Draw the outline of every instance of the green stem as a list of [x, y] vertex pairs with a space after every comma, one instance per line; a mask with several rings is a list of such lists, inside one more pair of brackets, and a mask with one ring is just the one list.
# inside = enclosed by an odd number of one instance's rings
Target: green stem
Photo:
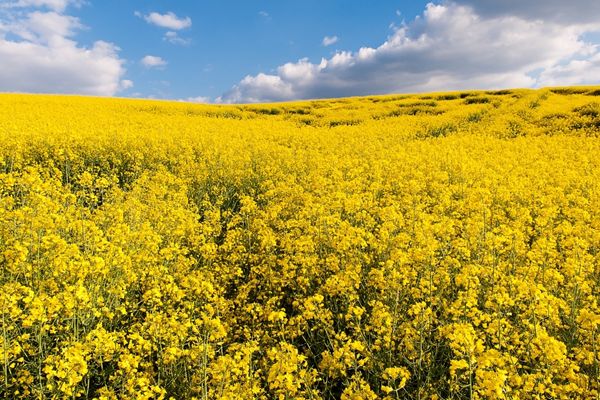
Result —
[[7, 340], [6, 319], [4, 311], [2, 314], [3, 338], [3, 343], [4, 365], [4, 381], [6, 390], [8, 390], [8, 349]]

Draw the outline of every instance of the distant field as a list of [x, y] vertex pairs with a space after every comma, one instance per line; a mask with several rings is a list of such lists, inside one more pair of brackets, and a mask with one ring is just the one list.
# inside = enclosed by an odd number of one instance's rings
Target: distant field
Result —
[[533, 90], [474, 91], [355, 98], [262, 105], [224, 106], [152, 101], [58, 96], [0, 95], [0, 304], [2, 312], [0, 398], [191, 399], [509, 399], [600, 398], [600, 86]]

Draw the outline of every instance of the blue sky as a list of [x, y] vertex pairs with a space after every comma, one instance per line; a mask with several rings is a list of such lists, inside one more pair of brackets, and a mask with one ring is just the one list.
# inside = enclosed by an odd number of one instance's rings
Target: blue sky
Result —
[[307, 0], [300, 2], [273, 0], [202, 1], [180, 0], [0, 0], [0, 91], [68, 93], [129, 97], [146, 97], [206, 102], [248, 102], [471, 88], [533, 87], [556, 85], [600, 83], [600, 2], [593, 0], [499, 1], [489, 0], [421, 1]]
[[[128, 61], [128, 76], [136, 83], [133, 92], [160, 97], [183, 98], [197, 96], [217, 97], [245, 76], [271, 70], [288, 61], [306, 57], [317, 61], [324, 57], [330, 57], [337, 49], [356, 48], [366, 45], [378, 46], [390, 33], [389, 24], [402, 22], [396, 12], [401, 5], [403, 16], [411, 19], [423, 10], [426, 2], [379, 1], [368, 4], [363, 0], [326, 1], [312, 0], [299, 2], [270, 0], [264, 1], [143, 1], [103, 0], [90, 2], [72, 13], [92, 28], [81, 33], [82, 42], [89, 44], [100, 38], [116, 43], [121, 49], [120, 55]], [[143, 15], [172, 12], [180, 18], [190, 17], [193, 25], [176, 33], [190, 44], [176, 45], [163, 39], [168, 30], [152, 25], [133, 14], [137, 11]], [[148, 54], [159, 56], [169, 63], [163, 68], [146, 69], [138, 61]], [[326, 47], [321, 44], [325, 36], [338, 37], [338, 42]]]

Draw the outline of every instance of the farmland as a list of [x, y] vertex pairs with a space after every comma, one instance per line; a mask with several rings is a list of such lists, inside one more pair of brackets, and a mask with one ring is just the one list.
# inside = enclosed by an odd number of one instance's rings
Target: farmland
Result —
[[474, 91], [369, 97], [256, 105], [221, 106], [159, 101], [35, 95], [0, 95], [0, 304], [2, 312], [0, 398], [196, 399], [463, 399], [502, 399], [599, 398], [600, 384], [600, 87], [568, 87], [533, 90]]

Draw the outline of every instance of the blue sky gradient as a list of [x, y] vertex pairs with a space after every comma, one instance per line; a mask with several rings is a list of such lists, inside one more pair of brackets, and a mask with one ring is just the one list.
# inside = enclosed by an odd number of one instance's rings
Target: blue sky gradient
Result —
[[[360, 0], [328, 1], [310, 0], [299, 2], [270, 0], [266, 1], [159, 1], [103, 0], [90, 1], [79, 9], [73, 10], [72, 15], [78, 16], [89, 28], [80, 34], [82, 42], [89, 45], [100, 38], [116, 44], [121, 48], [120, 55], [127, 60], [127, 77], [135, 82], [135, 87], [128, 92], [148, 96], [179, 98], [199, 96], [217, 97], [245, 76], [269, 71], [286, 62], [307, 57], [316, 63], [323, 57], [330, 57], [338, 49], [357, 49], [362, 46], [378, 46], [391, 33], [390, 24], [399, 25], [403, 18], [410, 20], [423, 11], [426, 2], [387, 1], [367, 2]], [[190, 40], [189, 45], [174, 45], [162, 39], [167, 30], [149, 24], [134, 15], [135, 10], [143, 14], [172, 12], [181, 17], [188, 16], [192, 19], [192, 27], [181, 31], [180, 36]], [[146, 69], [138, 61], [147, 54], [160, 56], [168, 62], [168, 67], [161, 69]], [[337, 36], [340, 40], [335, 44], [324, 48], [322, 41], [325, 36]]]
[[[393, 92], [562, 84], [587, 84], [600, 82], [600, 8], [597, 1], [577, 0], [566, 3], [557, 0], [521, 2], [508, 0], [499, 5], [491, 0], [474, 1], [466, 0], [428, 2], [422, 1], [307, 0], [300, 2], [269, 0], [254, 1], [112, 0], [0, 0], [0, 57], [8, 61], [0, 70], [0, 91], [55, 92], [226, 102], [269, 101]], [[176, 29], [158, 26], [145, 18], [152, 13], [175, 14], [179, 19], [189, 18], [192, 26]], [[82, 71], [89, 70], [98, 77], [76, 76], [75, 67], [80, 60]], [[47, 76], [58, 80], [56, 86], [44, 81], [36, 86], [36, 76]], [[98, 48], [90, 55], [85, 54], [100, 41], [111, 46]], [[358, 56], [360, 48], [369, 48], [368, 57]], [[324, 46], [326, 36], [334, 43]], [[61, 65], [65, 52], [71, 56]], [[28, 43], [37, 48], [24, 50]]]

